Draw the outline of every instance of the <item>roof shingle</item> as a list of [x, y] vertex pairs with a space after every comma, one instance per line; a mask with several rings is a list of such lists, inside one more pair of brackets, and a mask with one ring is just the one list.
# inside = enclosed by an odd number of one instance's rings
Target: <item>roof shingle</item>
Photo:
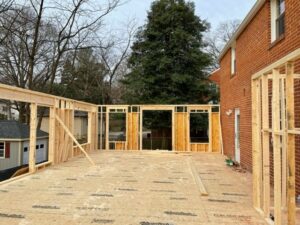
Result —
[[[30, 136], [30, 128], [27, 124], [23, 124], [17, 121], [13, 121], [4, 120], [0, 121], [0, 139], [28, 139]], [[48, 136], [48, 133], [45, 132], [41, 130], [37, 130], [37, 137], [43, 137]]]

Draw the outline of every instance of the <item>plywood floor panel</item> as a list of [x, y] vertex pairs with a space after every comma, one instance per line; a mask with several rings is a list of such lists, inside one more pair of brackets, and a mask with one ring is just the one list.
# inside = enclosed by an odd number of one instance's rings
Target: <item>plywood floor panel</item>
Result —
[[[66, 163], [48, 168], [45, 170], [11, 183], [0, 186], [0, 225], [28, 224], [32, 225], [93, 224], [142, 225], [156, 224], [171, 225], [230, 225], [234, 224], [245, 225], [265, 225], [264, 221], [251, 206], [251, 175], [238, 173], [225, 166], [224, 156], [213, 154], [199, 154], [195, 153], [183, 154], [152, 152], [115, 152], [103, 151], [91, 154], [91, 156], [98, 166], [92, 167], [84, 157], [78, 157]], [[207, 197], [202, 197], [195, 183], [193, 175], [187, 159], [192, 159], [198, 174], [201, 178], [209, 194]]]

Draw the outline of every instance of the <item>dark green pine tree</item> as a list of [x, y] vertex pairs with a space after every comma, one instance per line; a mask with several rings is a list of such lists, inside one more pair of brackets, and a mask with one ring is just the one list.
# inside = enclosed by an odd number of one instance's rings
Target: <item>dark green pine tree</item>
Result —
[[210, 65], [211, 59], [209, 55], [203, 51], [205, 44], [203, 40], [203, 34], [208, 28], [208, 24], [195, 15], [195, 8], [194, 3], [183, 0], [156, 0], [152, 4], [148, 17], [146, 25], [140, 28], [136, 36], [136, 40], [132, 48], [132, 53], [129, 59], [129, 67], [131, 72], [124, 77], [125, 91], [124, 99], [127, 103], [142, 104], [177, 104], [206, 103], [211, 98], [210, 87], [205, 69]]

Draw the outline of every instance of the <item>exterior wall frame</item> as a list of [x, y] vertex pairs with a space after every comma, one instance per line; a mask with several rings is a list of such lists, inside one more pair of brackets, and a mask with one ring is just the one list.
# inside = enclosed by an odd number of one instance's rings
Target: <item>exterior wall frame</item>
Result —
[[[215, 153], [221, 153], [222, 147], [222, 140], [220, 116], [220, 110], [217, 112], [213, 112], [213, 107], [219, 108], [219, 105], [99, 105], [100, 123], [100, 130], [99, 132], [101, 137], [105, 132], [105, 150], [110, 150], [109, 145], [109, 124], [110, 113], [119, 113], [123, 112], [126, 113], [126, 139], [125, 144], [123, 149], [115, 149], [118, 150], [143, 150], [142, 147], [143, 143], [142, 142], [143, 136], [142, 132], [143, 120], [143, 111], [171, 111], [172, 115], [172, 151], [183, 151], [187, 152], [192, 151], [201, 151]], [[199, 146], [195, 146], [194, 142], [192, 148], [191, 146], [192, 144], [190, 140], [190, 113], [197, 113], [197, 111], [203, 111], [208, 113], [209, 123], [209, 143], [195, 143]], [[183, 141], [187, 144], [182, 144], [187, 147], [183, 149], [179, 149], [179, 142], [181, 141], [177, 134], [178, 129], [184, 129], [184, 134]], [[130, 147], [131, 137], [137, 134], [138, 136], [138, 146], [133, 149]], [[177, 114], [185, 114], [185, 118], [183, 124], [178, 124], [177, 119]], [[133, 113], [138, 114], [138, 119], [133, 122], [132, 123]], [[185, 112], [177, 112], [178, 107], [181, 107], [185, 109]], [[218, 149], [213, 149], [213, 142], [217, 143]], [[104, 121], [103, 117], [104, 113], [106, 116], [105, 123], [105, 127], [103, 130], [103, 125]], [[217, 124], [217, 127], [213, 127], [213, 119], [216, 120], [214, 124]], [[102, 112], [104, 108], [106, 108], [106, 112]], [[136, 108], [136, 112], [133, 111], [133, 108]], [[217, 128], [217, 132], [212, 131]], [[216, 133], [219, 135], [212, 135]], [[100, 137], [101, 142], [102, 144], [102, 140]], [[215, 115], [213, 118], [213, 113]]]
[[[298, 75], [294, 73], [294, 64], [296, 60], [300, 58], [300, 48], [265, 68], [252, 76], [252, 135], [253, 169], [253, 202], [254, 206], [266, 219], [270, 224], [281, 225], [285, 219], [289, 225], [296, 225], [296, 210], [295, 171], [295, 136], [300, 134], [299, 129], [295, 129], [294, 88], [294, 79], [298, 79]], [[271, 134], [273, 138], [274, 170], [274, 211], [275, 223], [269, 220], [270, 210], [270, 178], [269, 151], [269, 137]], [[269, 128], [269, 124], [268, 85], [268, 80], [272, 80], [272, 128]], [[257, 98], [259, 88], [262, 91], [261, 98]], [[287, 209], [287, 218], [284, 217], [283, 209]], [[281, 73], [284, 68], [285, 74]], [[261, 104], [262, 111], [259, 110]], [[259, 126], [261, 120], [262, 127]]]

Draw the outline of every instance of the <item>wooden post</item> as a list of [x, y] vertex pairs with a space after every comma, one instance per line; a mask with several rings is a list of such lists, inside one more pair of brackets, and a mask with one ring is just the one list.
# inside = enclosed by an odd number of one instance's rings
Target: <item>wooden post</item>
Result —
[[182, 151], [186, 151], [184, 152], [188, 151], [188, 147], [187, 132], [187, 125], [188, 127], [187, 122], [188, 122], [187, 119], [188, 114], [187, 111], [186, 113], [187, 109], [186, 107], [183, 114], [182, 125], [184, 127], [183, 134], [184, 135], [183, 139], [184, 143]]
[[263, 207], [262, 201], [263, 199], [263, 161], [262, 142], [262, 131], [261, 133], [262, 127], [262, 118], [261, 113], [262, 115], [261, 103], [262, 99], [261, 92], [261, 78], [257, 80], [257, 86], [256, 101], [257, 105], [256, 109], [257, 121], [256, 120], [258, 132], [257, 133], [257, 162], [259, 162], [258, 165], [258, 172], [257, 176], [258, 180], [258, 188], [260, 199], [259, 204], [259, 208], [262, 209]]
[[260, 149], [259, 142], [259, 136], [260, 132], [258, 120], [259, 115], [257, 113], [258, 104], [257, 100], [258, 86], [258, 82], [259, 80], [255, 79], [257, 80], [252, 80], [252, 147], [253, 167], [253, 204], [256, 209], [261, 209], [261, 202], [260, 181], [259, 176], [260, 170], [260, 166], [261, 162], [259, 160], [259, 156], [258, 156], [260, 152], [259, 147]]
[[[65, 136], [65, 132], [62, 126], [59, 126], [59, 130], [60, 132], [59, 137], [59, 141], [58, 146], [59, 146], [58, 150], [59, 154], [58, 163], [63, 162], [64, 145]], [[60, 107], [58, 111], [59, 111], [58, 115], [59, 115], [63, 122], [64, 120], [65, 122], [65, 101], [63, 100], [59, 100], [60, 102]]]
[[286, 208], [287, 196], [287, 148], [286, 150], [287, 143], [286, 145], [287, 139], [286, 141], [287, 136], [285, 135], [286, 133], [286, 112], [285, 85], [285, 80], [286, 79], [282, 78], [280, 80], [280, 105], [281, 125], [281, 130], [283, 131], [281, 143], [282, 161], [282, 207], [285, 208]]
[[102, 139], [103, 133], [103, 106], [101, 106], [100, 109], [100, 150], [104, 149], [103, 148], [103, 137]]
[[220, 137], [220, 142], [221, 150], [221, 154], [224, 155], [224, 151], [223, 140], [223, 135], [222, 126], [221, 113], [221, 109], [219, 105], [219, 124], [220, 132], [219, 130], [220, 135], [219, 133]]
[[109, 107], [106, 107], [106, 125], [105, 138], [106, 136], [105, 140], [106, 138], [105, 145], [106, 146], [105, 149], [108, 150], [109, 150], [109, 109], [110, 111]]
[[92, 142], [92, 112], [88, 112], [88, 134], [87, 141], [91, 146]]
[[212, 135], [212, 108], [210, 107], [208, 112], [209, 124], [209, 151], [211, 154], [212, 150], [212, 138], [213, 140]]
[[262, 137], [263, 159], [263, 204], [263, 209], [265, 217], [265, 218], [269, 218], [270, 214], [270, 164], [269, 143], [269, 131], [268, 133], [269, 127], [269, 106], [268, 79], [268, 75], [263, 75], [262, 80], [262, 119], [263, 133]]
[[98, 150], [98, 145], [99, 141], [98, 139], [99, 135], [98, 131], [99, 133], [99, 115], [96, 107], [96, 112], [94, 112], [94, 118], [95, 122], [94, 129], [94, 136], [93, 134], [94, 142], [94, 150]]
[[140, 150], [143, 150], [143, 109], [141, 105], [140, 110]]
[[[128, 150], [128, 146], [129, 134], [129, 118], [128, 107], [125, 112], [126, 118], [126, 137], [125, 135], [126, 139], [125, 142], [124, 150]], [[132, 108], [131, 110], [131, 116], [132, 114]]]
[[175, 126], [175, 105], [172, 110], [172, 151], [176, 151], [176, 149], [175, 145], [176, 141], [175, 138], [176, 140], [175, 131], [176, 133]]
[[36, 136], [37, 130], [37, 104], [35, 103], [31, 103], [30, 108], [30, 139], [29, 158], [29, 172], [35, 172], [36, 168], [35, 169], [36, 159], [36, 140], [37, 134]]
[[[58, 161], [59, 155], [59, 145], [60, 135], [60, 131], [59, 127], [61, 126], [59, 124], [56, 120], [55, 125], [55, 146], [54, 150], [55, 148], [54, 155], [54, 162], [55, 164], [59, 163], [59, 159]], [[55, 99], [55, 108], [54, 106], [55, 111], [55, 115], [57, 115], [59, 112], [59, 99]]]
[[[290, 133], [289, 132], [287, 140], [287, 154], [288, 174], [288, 178], [287, 193], [288, 191], [287, 199], [288, 221], [288, 225], [295, 225], [296, 221], [296, 205], [295, 200], [296, 196], [295, 185], [295, 135]], [[295, 125], [294, 102], [294, 67], [293, 63], [288, 62], [286, 65], [286, 90], [287, 112], [287, 119], [288, 123], [287, 126], [288, 130], [295, 130]]]
[[[74, 125], [75, 117], [74, 119], [75, 113], [74, 108], [74, 104], [75, 103], [71, 102], [70, 107], [70, 118], [71, 116], [70, 120], [71, 118], [70, 130], [72, 133], [73, 135], [74, 133]], [[72, 138], [70, 142], [71, 148], [71, 157], [74, 157], [74, 152], [73, 143], [74, 145]]]
[[132, 124], [133, 126], [132, 120], [133, 116], [132, 107], [128, 107], [130, 108], [130, 113], [128, 110], [128, 127], [125, 129], [129, 132], [127, 134], [126, 132], [127, 140], [127, 150], [133, 150], [132, 147], [133, 146], [132, 143], [133, 138], [132, 133], [133, 135]]
[[191, 151], [191, 147], [190, 132], [190, 109], [191, 108], [187, 107], [187, 119], [186, 117], [187, 129], [186, 133], [187, 141], [187, 151], [189, 152]]
[[52, 164], [54, 163], [54, 159], [55, 143], [55, 109], [54, 107], [50, 107], [49, 120], [49, 139], [48, 156], [48, 162], [49, 160]]
[[[62, 161], [64, 162], [68, 160], [69, 156], [69, 151], [68, 147], [69, 143], [69, 137], [64, 131], [64, 136], [62, 140], [62, 145], [61, 149], [62, 153]], [[65, 101], [64, 104], [63, 114], [64, 116], [64, 122], [67, 127], [69, 127], [69, 122], [70, 122], [69, 118], [70, 114], [69, 116], [68, 103], [68, 101]]]
[[281, 183], [282, 179], [281, 170], [281, 159], [282, 161], [281, 152], [281, 142], [279, 132], [280, 134], [280, 100], [279, 89], [280, 91], [279, 84], [280, 76], [279, 70], [275, 69], [273, 71], [273, 84], [272, 97], [273, 95], [272, 104], [272, 114], [273, 136], [273, 143], [274, 165], [274, 209], [275, 225], [281, 225], [282, 223], [282, 214], [281, 210], [282, 204], [282, 188]]

